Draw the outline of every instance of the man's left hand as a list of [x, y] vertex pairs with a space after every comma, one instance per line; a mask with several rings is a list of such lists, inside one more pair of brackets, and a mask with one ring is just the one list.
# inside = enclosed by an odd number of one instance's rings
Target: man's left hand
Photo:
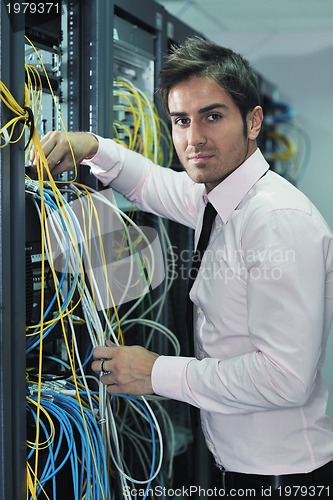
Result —
[[152, 394], [153, 390], [151, 380], [151, 376], [153, 365], [159, 355], [139, 346], [119, 346], [106, 339], [106, 347], [98, 347], [94, 349], [92, 367], [93, 371], [101, 375], [101, 380], [103, 384], [107, 385], [107, 391], [111, 394], [120, 394], [143, 395]]

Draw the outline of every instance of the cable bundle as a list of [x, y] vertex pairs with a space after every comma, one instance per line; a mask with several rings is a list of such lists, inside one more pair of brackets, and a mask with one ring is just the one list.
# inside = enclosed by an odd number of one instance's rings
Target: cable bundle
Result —
[[268, 131], [267, 136], [272, 142], [272, 147], [273, 151], [270, 155], [266, 155], [267, 159], [274, 162], [274, 170], [291, 182], [296, 184], [304, 173], [311, 154], [311, 147], [309, 138], [305, 131], [299, 125], [294, 122], [287, 122], [287, 123], [279, 125], [279, 129], [275, 131]]
[[[158, 164], [168, 167], [171, 165], [173, 153], [173, 146], [171, 136], [168, 127], [158, 114], [155, 104], [151, 101], [149, 97], [145, 94], [129, 80], [123, 78], [114, 82], [113, 96], [117, 99], [113, 107], [115, 111], [124, 113], [123, 121], [115, 120], [113, 126], [115, 134], [115, 140], [132, 150], [136, 151]], [[162, 152], [165, 145], [166, 153]]]
[[274, 162], [273, 169], [281, 175], [293, 183], [297, 183], [304, 172], [306, 165], [310, 155], [310, 141], [304, 130], [296, 123], [295, 116], [296, 114], [294, 109], [286, 103], [272, 101], [267, 116], [265, 116], [264, 125], [269, 127], [265, 135], [270, 142], [270, 151], [265, 151], [265, 156], [268, 161]]
[[[53, 283], [54, 295], [48, 306], [42, 305], [43, 314], [39, 323], [28, 329], [27, 346], [27, 352], [32, 353], [38, 348], [40, 353], [38, 374], [29, 371], [30, 378], [36, 377], [37, 385], [35, 403], [40, 412], [45, 406], [43, 399], [43, 380], [52, 379], [52, 375], [47, 373], [43, 367], [45, 361], [43, 345], [54, 326], [60, 324], [66, 352], [67, 360], [59, 361], [59, 366], [65, 366], [65, 373], [71, 372], [66, 381], [72, 384], [70, 396], [76, 398], [78, 407], [81, 408], [81, 421], [86, 422], [86, 414], [81, 398], [81, 391], [78, 385], [79, 376], [89, 402], [91, 414], [94, 415], [97, 403], [91, 399], [89, 382], [85, 373], [85, 368], [90, 360], [91, 350], [86, 353], [87, 358], [81, 359], [79, 344], [82, 339], [82, 332], [78, 338], [77, 325], [83, 325], [92, 347], [104, 344], [106, 338], [110, 338], [117, 344], [124, 342], [123, 331], [128, 329], [131, 325], [143, 325], [151, 330], [146, 343], [148, 347], [155, 335], [161, 334], [169, 340], [173, 353], [179, 354], [179, 344], [173, 333], [164, 326], [146, 316], [158, 307], [158, 315], [163, 305], [163, 300], [171, 283], [167, 278], [164, 284], [165, 289], [161, 298], [144, 311], [141, 318], [132, 318], [131, 313], [144, 298], [139, 296], [121, 318], [112, 294], [112, 276], [108, 276], [105, 261], [106, 254], [101, 235], [93, 228], [100, 228], [99, 214], [101, 207], [97, 211], [96, 206], [97, 201], [107, 206], [110, 219], [114, 215], [122, 225], [123, 246], [133, 256], [135, 264], [141, 266], [135, 246], [147, 237], [127, 215], [122, 213], [102, 194], [75, 183], [60, 187], [56, 193], [44, 182], [42, 199], [38, 182], [27, 179], [26, 184], [27, 195], [33, 199], [40, 218], [40, 224], [45, 234], [43, 239], [45, 256], [53, 272]], [[122, 491], [126, 490], [128, 481], [148, 485], [157, 478], [161, 470], [163, 459], [163, 440], [160, 427], [146, 398], [123, 398], [121, 434], [117, 424], [110, 398], [105, 395], [105, 386], [100, 386], [98, 398], [98, 422], [105, 422], [104, 442], [110, 456], [111, 468], [116, 467]], [[133, 406], [139, 407], [141, 418], [150, 422], [151, 439], [144, 435], [144, 442], [139, 447], [138, 443], [142, 438], [142, 429], [136, 431], [137, 449], [146, 450], [142, 459], [147, 480], [131, 478], [126, 461], [128, 457], [125, 451], [128, 440], [125, 436], [130, 433], [134, 422], [139, 428], [138, 417], [133, 420]], [[61, 201], [62, 192], [76, 196], [82, 220], [78, 219], [71, 205], [67, 204], [64, 211]], [[94, 257], [101, 265], [101, 269], [106, 271], [102, 281], [95, 283], [92, 262], [92, 247], [94, 247]], [[96, 303], [106, 303], [100, 297], [100, 289], [107, 291], [107, 308], [96, 308]], [[54, 260], [54, 255], [61, 255], [63, 259], [63, 269], [59, 272]], [[123, 283], [123, 295], [126, 296], [132, 285], [131, 278], [127, 283]], [[135, 228], [137, 239], [133, 242], [130, 236], [129, 226]], [[43, 202], [46, 218], [42, 218], [40, 206]], [[150, 458], [146, 449], [149, 442], [153, 453]], [[152, 253], [150, 270], [155, 268], [154, 256]], [[53, 311], [53, 319], [48, 321], [49, 311]], [[156, 456], [158, 447], [160, 455], [157, 465]], [[169, 433], [170, 423], [164, 417]], [[116, 249], [120, 256], [122, 252], [117, 244]], [[158, 407], [160, 414], [163, 410], [159, 401]], [[54, 398], [53, 404], [58, 404], [58, 399]], [[173, 461], [174, 451], [169, 456]], [[96, 232], [98, 244], [90, 243], [96, 241]], [[145, 241], [148, 249], [150, 241]], [[151, 459], [151, 467], [146, 465]], [[46, 279], [42, 274], [42, 282]], [[42, 263], [46, 259], [42, 256]]]
[[[111, 197], [75, 182], [55, 181], [50, 173], [36, 128], [42, 104], [42, 91], [39, 73], [34, 66], [27, 66], [26, 107], [19, 107], [1, 81], [1, 99], [17, 117], [0, 128], [5, 147], [28, 131], [27, 156], [33, 147], [36, 164], [37, 180], [26, 178], [26, 194], [35, 208], [40, 228], [40, 290], [38, 319], [27, 325], [26, 335], [27, 357], [27, 419], [29, 423], [27, 465], [27, 499], [62, 499], [89, 500], [131, 498], [130, 488], [144, 488], [144, 497], [151, 496], [151, 485], [172, 484], [172, 469], [174, 457], [178, 450], [173, 424], [163, 404], [163, 399], [154, 396], [137, 398], [128, 396], [108, 397], [105, 386], [89, 371], [93, 347], [104, 345], [107, 337], [122, 345], [133, 329], [144, 331], [140, 342], [149, 349], [163, 344], [167, 354], [179, 354], [180, 348], [176, 336], [158, 321], [172, 281], [174, 260], [170, 252], [171, 245], [163, 223], [159, 220], [159, 238], [161, 243], [165, 277], [162, 290], [157, 299], [149, 293], [149, 284], [157, 264], [150, 240], [144, 231], [126, 214], [120, 211]], [[161, 153], [160, 143], [165, 140], [170, 145], [167, 127], [159, 120], [154, 107], [143, 94], [133, 89], [129, 92], [137, 97], [137, 111], [131, 103], [135, 131], [127, 136], [128, 145], [157, 161]], [[110, 254], [114, 263], [128, 257], [131, 264], [126, 280], [119, 281], [109, 269]], [[117, 227], [116, 236], [108, 247], [99, 216], [105, 211]], [[146, 285], [145, 293], [134, 294], [137, 277]], [[26, 125], [15, 140], [15, 128], [20, 122]], [[118, 82], [116, 86], [124, 100], [123, 85]], [[144, 297], [148, 297], [148, 307], [140, 308]], [[127, 92], [131, 85], [126, 83]]]
[[[38, 423], [44, 436], [44, 442], [39, 442], [38, 449], [39, 454], [46, 450], [44, 461], [40, 460], [37, 488], [32, 494], [32, 498], [63, 498], [63, 490], [59, 483], [59, 477], [64, 471], [64, 476], [71, 484], [67, 486], [67, 491], [72, 493], [72, 498], [82, 498], [98, 500], [110, 498], [106, 447], [99, 428], [94, 416], [87, 408], [83, 407], [85, 420], [82, 419], [80, 406], [74, 398], [52, 391], [44, 391], [40, 400], [42, 411], [42, 416], [38, 418], [35, 408], [37, 401], [33, 396], [27, 398], [27, 409], [36, 424]], [[30, 443], [31, 450], [27, 457], [28, 484], [32, 485], [32, 469], [30, 465], [37, 450], [36, 444]]]

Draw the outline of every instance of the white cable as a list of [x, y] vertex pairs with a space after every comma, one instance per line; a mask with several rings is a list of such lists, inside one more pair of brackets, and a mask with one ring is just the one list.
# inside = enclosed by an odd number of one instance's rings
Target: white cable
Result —
[[143, 318], [135, 318], [123, 321], [122, 322], [122, 326], [129, 325], [134, 325], [139, 324], [152, 327], [156, 330], [160, 331], [162, 333], [168, 338], [172, 345], [174, 349], [176, 357], [180, 355], [180, 345], [179, 341], [173, 332], [165, 326], [152, 320], [147, 319]]
[[[99, 415], [103, 435], [110, 448], [110, 455], [119, 473], [121, 484], [125, 492], [128, 482], [139, 484], [147, 484], [157, 478], [162, 466], [164, 453], [162, 433], [156, 417], [147, 400], [143, 396], [142, 400], [146, 406], [151, 416], [153, 424], [158, 436], [156, 445], [159, 450], [159, 458], [153, 476], [145, 480], [134, 479], [125, 471], [121, 451], [118, 433], [120, 429], [130, 435], [140, 437], [137, 433], [128, 429], [126, 425], [117, 427], [114, 420], [109, 398], [106, 397], [106, 387], [99, 383], [100, 390], [99, 401]], [[83, 280], [78, 276], [76, 286], [82, 302], [82, 308], [87, 329], [93, 346], [104, 344], [105, 336], [102, 324], [89, 290]], [[176, 354], [180, 353], [180, 348], [178, 340], [170, 330], [156, 321], [150, 320], [144, 318], [128, 319], [130, 313], [126, 313], [121, 319], [121, 326], [129, 326], [133, 324], [139, 324], [147, 326], [165, 335], [169, 340]], [[130, 218], [104, 197], [90, 189], [96, 199], [112, 209], [120, 217], [126, 233], [131, 256], [135, 253], [125, 221], [131, 224], [138, 231], [150, 250], [150, 244], [146, 236]], [[70, 241], [79, 242], [82, 248], [81, 257], [86, 260], [87, 265], [91, 265], [89, 254], [82, 230], [74, 213], [70, 208], [66, 206], [65, 215], [73, 220], [70, 229], [75, 228], [75, 234], [71, 234]], [[66, 252], [66, 237], [59, 215], [53, 214], [53, 217], [49, 217], [50, 227], [55, 235], [56, 240], [62, 254]], [[82, 382], [89, 398], [89, 388], [78, 350], [75, 328], [71, 317], [69, 317], [68, 322], [74, 342], [75, 354], [78, 364]], [[172, 433], [170, 421], [167, 420], [166, 414], [160, 407], [160, 411], [163, 415], [164, 427], [172, 438], [168, 442], [168, 447], [170, 451], [169, 474], [172, 469], [172, 462], [174, 454], [174, 432]], [[69, 261], [70, 269], [77, 269], [81, 267], [77, 264], [78, 253], [70, 247]], [[155, 302], [159, 304], [158, 316], [172, 281], [166, 278], [162, 298]], [[126, 405], [125, 417], [130, 406], [142, 418], [147, 421], [147, 417], [128, 399]], [[114, 335], [112, 327], [114, 320], [109, 320], [104, 309], [102, 311], [103, 319], [107, 324], [112, 335]], [[166, 248], [164, 242], [169, 241], [163, 225], [161, 228], [164, 253]], [[53, 213], [54, 209], [46, 205], [46, 211], [49, 216]], [[150, 442], [148, 438], [143, 437], [142, 443], [137, 443], [138, 447], [143, 445], [143, 441]], [[97, 284], [93, 282], [96, 289], [96, 295], [98, 298], [99, 289]], [[91, 411], [95, 411], [90, 398], [89, 403]], [[62, 289], [59, 294], [64, 301], [64, 293]], [[142, 300], [141, 296], [136, 302], [134, 308]], [[51, 250], [46, 248], [46, 255], [49, 256]], [[154, 258], [152, 254], [150, 259], [154, 264]], [[47, 247], [48, 238], [44, 240]], [[111, 449], [111, 440], [113, 444], [113, 449]], [[151, 335], [148, 345], [152, 338]]]

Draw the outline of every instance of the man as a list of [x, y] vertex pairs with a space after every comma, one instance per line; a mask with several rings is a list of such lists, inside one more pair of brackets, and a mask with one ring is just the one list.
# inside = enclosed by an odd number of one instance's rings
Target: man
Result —
[[[333, 425], [326, 413], [328, 393], [321, 374], [327, 340], [333, 316], [333, 249], [332, 234], [319, 212], [303, 194], [281, 177], [270, 170], [256, 143], [263, 119], [255, 74], [246, 60], [234, 52], [199, 38], [192, 38], [173, 50], [161, 71], [160, 95], [171, 120], [173, 141], [184, 172], [177, 172], [157, 166], [141, 156], [107, 139], [88, 133], [72, 133], [70, 138], [77, 162], [87, 161], [96, 177], [131, 199], [140, 209], [170, 218], [195, 229], [198, 242], [205, 206], [209, 201], [217, 212], [207, 248], [189, 296], [195, 305], [194, 317], [195, 357], [159, 356], [139, 346], [117, 347], [110, 342], [94, 351], [93, 370], [109, 372], [101, 377], [110, 394], [156, 394], [183, 401], [200, 409], [202, 427], [207, 445], [224, 476], [226, 488], [256, 488], [257, 496], [268, 495], [282, 498], [285, 493], [295, 497], [297, 486], [322, 496], [328, 496], [333, 474]], [[64, 135], [55, 131], [44, 137], [43, 146], [51, 171], [56, 174], [73, 167], [71, 153]]]

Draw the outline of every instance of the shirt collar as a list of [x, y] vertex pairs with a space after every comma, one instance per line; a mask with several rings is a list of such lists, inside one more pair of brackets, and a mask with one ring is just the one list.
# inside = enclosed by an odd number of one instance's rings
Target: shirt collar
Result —
[[258, 147], [255, 152], [243, 163], [237, 168], [217, 186], [210, 192], [203, 197], [212, 203], [224, 223], [228, 221], [233, 212], [248, 192], [268, 170], [269, 166]]

